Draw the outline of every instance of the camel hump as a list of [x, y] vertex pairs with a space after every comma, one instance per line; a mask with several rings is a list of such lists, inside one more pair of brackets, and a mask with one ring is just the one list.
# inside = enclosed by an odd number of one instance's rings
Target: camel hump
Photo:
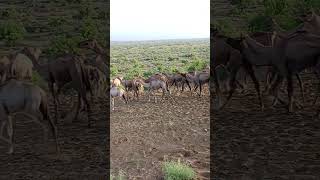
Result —
[[24, 54], [20, 53], [19, 53], [15, 56], [14, 61], [22, 61], [27, 62], [32, 64], [32, 62], [30, 58]]
[[3, 56], [0, 60], [0, 64], [6, 65], [10, 64], [10, 61], [8, 57], [7, 56]]

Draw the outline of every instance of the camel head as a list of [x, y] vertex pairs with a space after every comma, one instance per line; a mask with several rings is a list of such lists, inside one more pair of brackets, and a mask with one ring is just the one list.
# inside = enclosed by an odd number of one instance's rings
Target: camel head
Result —
[[95, 49], [97, 46], [98, 48], [98, 42], [94, 39], [89, 39], [91, 40], [86, 40], [81, 42], [78, 44], [80, 48]]

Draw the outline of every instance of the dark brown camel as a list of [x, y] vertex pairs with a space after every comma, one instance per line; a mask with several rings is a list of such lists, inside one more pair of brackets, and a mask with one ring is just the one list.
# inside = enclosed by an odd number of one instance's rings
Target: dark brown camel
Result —
[[[54, 60], [48, 61], [50, 62], [46, 64], [40, 65], [38, 61], [34, 61], [35, 66], [37, 71], [47, 80], [49, 89], [52, 95], [54, 100], [55, 114], [55, 120], [57, 124], [58, 118], [58, 95], [60, 94], [61, 90], [66, 84], [71, 83], [72, 88], [76, 90], [78, 94], [78, 101], [76, 113], [73, 120], [77, 119], [80, 109], [81, 103], [81, 99], [85, 103], [87, 112], [88, 120], [88, 127], [90, 127], [92, 119], [90, 115], [91, 113], [91, 108], [86, 95], [87, 89], [90, 89], [90, 84], [88, 84], [89, 81], [88, 76], [85, 72], [83, 60], [82, 56], [78, 56], [71, 54], [66, 54], [58, 57]], [[57, 91], [55, 90], [54, 85], [56, 85]]]
[[286, 78], [288, 83], [287, 87], [289, 102], [288, 107], [288, 111], [291, 112], [293, 111], [293, 94], [292, 75], [298, 73], [307, 68], [315, 67], [317, 73], [320, 78], [320, 67], [319, 63], [320, 53], [320, 36], [314, 35], [305, 31], [304, 33], [296, 33], [288, 35], [286, 34], [274, 34], [274, 47], [263, 47], [256, 42], [252, 39], [248, 37], [244, 40], [244, 45], [247, 48], [244, 48], [244, 52], [249, 60], [256, 64], [268, 64], [274, 66], [278, 73], [277, 78], [272, 87], [273, 94], [278, 98], [277, 90], [280, 83]]
[[[238, 49], [234, 48], [226, 42], [226, 37], [219, 35], [217, 29], [211, 29], [211, 36], [213, 39], [213, 49], [210, 53], [210, 59], [212, 67], [211, 70], [211, 74], [213, 75], [213, 79], [217, 96], [218, 105], [219, 109], [224, 108], [231, 99], [236, 87], [236, 75], [241, 66], [243, 66], [254, 82], [260, 104], [261, 110], [263, 110], [263, 103], [259, 84], [254, 72], [252, 65], [243, 57], [241, 53]], [[221, 104], [221, 95], [220, 88], [217, 75], [216, 67], [220, 65], [226, 66], [231, 74], [231, 78], [230, 85], [231, 89], [227, 98], [224, 104]]]
[[[274, 37], [273, 34], [275, 33], [267, 32], [256, 32], [249, 35], [249, 36], [262, 46], [266, 46], [266, 47], [275, 45], [274, 44], [273, 42]], [[269, 92], [271, 87], [271, 83], [275, 78], [277, 74], [276, 75], [276, 71], [272, 66], [268, 66], [268, 69], [265, 75], [266, 75], [265, 80], [266, 78], [266, 83], [265, 92]], [[226, 37], [226, 42], [234, 48], [238, 49], [241, 52], [243, 52], [243, 48], [241, 45], [243, 38], [237, 39], [230, 38]], [[297, 74], [299, 73], [295, 74], [297, 79], [298, 80], [302, 96], [303, 102], [305, 102], [305, 100], [303, 84], [302, 80], [299, 74]], [[255, 69], [259, 66], [255, 66], [253, 64], [253, 69], [256, 71], [260, 71], [259, 69]], [[263, 67], [264, 66], [260, 66], [259, 67]], [[244, 58], [246, 58], [245, 55]]]
[[175, 86], [178, 90], [178, 86], [180, 82], [182, 88], [181, 90], [182, 92], [184, 91], [184, 87], [186, 83], [187, 85], [188, 86], [190, 91], [192, 90], [188, 80], [187, 81], [187, 77], [185, 73], [175, 73], [170, 79], [170, 81], [171, 85], [169, 86], [175, 85]]

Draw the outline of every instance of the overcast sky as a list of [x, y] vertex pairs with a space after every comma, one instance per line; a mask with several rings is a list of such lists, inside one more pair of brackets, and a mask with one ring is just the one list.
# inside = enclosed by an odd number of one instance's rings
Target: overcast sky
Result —
[[111, 33], [111, 41], [124, 41], [147, 40], [174, 39], [197, 38], [209, 38], [210, 34], [210, 0], [111, 0], [110, 3], [111, 8], [110, 15], [111, 23], [110, 27]]

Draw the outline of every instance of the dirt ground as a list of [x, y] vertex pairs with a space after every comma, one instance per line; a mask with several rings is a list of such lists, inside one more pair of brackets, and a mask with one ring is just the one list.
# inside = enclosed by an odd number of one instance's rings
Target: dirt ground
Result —
[[[311, 104], [315, 98], [315, 95], [317, 82], [314, 75], [306, 73], [302, 75], [305, 88], [306, 102], [303, 109], [298, 109], [295, 106], [295, 113], [289, 114], [284, 106], [280, 104], [273, 108], [271, 106], [271, 101], [264, 97], [266, 106], [265, 111], [261, 112], [258, 104], [257, 97], [252, 84], [249, 92], [245, 94], [241, 94], [237, 93], [229, 105], [223, 111], [214, 111], [213, 115], [214, 123], [212, 131], [214, 148], [211, 155], [213, 162], [212, 171], [213, 169], [212, 179], [243, 180], [312, 180], [318, 180], [320, 176], [320, 127], [319, 118], [313, 118], [319, 108], [319, 102], [315, 107]], [[299, 89], [295, 86], [295, 97], [301, 101]], [[283, 94], [283, 98], [287, 99], [287, 95]]]
[[117, 98], [115, 102], [115, 111], [111, 113], [111, 173], [115, 175], [122, 170], [129, 179], [145, 179], [149, 180], [160, 179], [164, 176], [161, 172], [162, 164], [165, 160], [180, 160], [187, 163], [193, 167], [198, 174], [199, 179], [209, 179], [210, 138], [209, 101], [209, 95], [207, 93], [200, 97], [195, 94], [191, 96], [189, 91], [181, 94], [173, 96], [174, 100], [169, 98], [155, 104], [154, 101], [148, 102], [148, 98], [145, 96], [138, 100], [132, 101], [126, 104]]
[[[7, 180], [32, 180], [39, 179], [43, 180], [52, 179], [56, 180], [60, 179], [77, 180], [107, 179], [108, 175], [107, 168], [109, 159], [107, 159], [106, 145], [109, 132], [107, 130], [107, 122], [106, 120], [107, 112], [101, 103], [93, 109], [96, 120], [92, 128], [88, 128], [86, 118], [79, 118], [79, 121], [71, 123], [60, 118], [58, 128], [58, 136], [61, 152], [60, 156], [56, 156], [55, 145], [52, 134], [50, 133], [48, 142], [43, 142], [43, 133], [39, 125], [32, 123], [27, 123], [25, 117], [17, 115], [15, 119], [15, 151], [13, 155], [7, 155], [8, 145], [0, 140], [0, 179]], [[66, 102], [60, 108], [60, 113], [65, 114], [70, 112], [70, 99], [62, 97]]]

